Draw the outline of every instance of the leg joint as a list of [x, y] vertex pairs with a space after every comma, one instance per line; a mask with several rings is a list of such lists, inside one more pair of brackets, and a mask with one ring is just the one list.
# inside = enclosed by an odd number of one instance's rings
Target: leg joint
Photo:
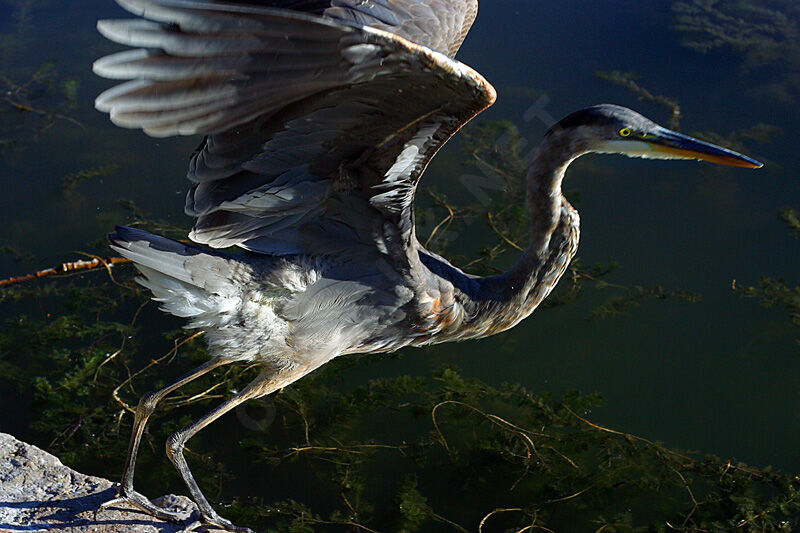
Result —
[[173, 462], [175, 457], [182, 454], [185, 443], [185, 436], [182, 431], [178, 431], [169, 436], [166, 442], [166, 452], [169, 459]]
[[156, 408], [158, 402], [160, 401], [161, 397], [160, 391], [153, 391], [143, 395], [140, 399], [137, 410], [140, 410], [149, 414], [153, 412]]

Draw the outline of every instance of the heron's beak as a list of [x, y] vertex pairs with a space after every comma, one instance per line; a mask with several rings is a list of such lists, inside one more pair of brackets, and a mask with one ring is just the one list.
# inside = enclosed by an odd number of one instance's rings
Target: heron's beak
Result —
[[749, 168], [762, 168], [763, 163], [728, 149], [718, 146], [666, 129], [663, 129], [657, 133], [647, 137], [644, 141], [654, 153], [655, 157], [702, 160], [725, 165]]

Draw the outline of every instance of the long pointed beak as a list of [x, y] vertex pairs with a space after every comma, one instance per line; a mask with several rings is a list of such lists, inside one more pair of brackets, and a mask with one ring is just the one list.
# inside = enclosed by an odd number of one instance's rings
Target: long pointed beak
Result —
[[731, 150], [684, 135], [667, 129], [663, 129], [653, 136], [648, 138], [644, 142], [649, 145], [650, 149], [654, 152], [664, 153], [677, 158], [696, 159], [726, 165], [749, 168], [761, 168], [763, 163]]

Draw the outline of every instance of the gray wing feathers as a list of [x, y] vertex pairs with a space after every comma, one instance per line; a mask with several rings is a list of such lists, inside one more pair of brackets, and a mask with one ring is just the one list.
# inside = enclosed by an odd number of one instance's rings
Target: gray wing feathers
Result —
[[[113, 40], [147, 49], [122, 52], [97, 61], [95, 71], [114, 79], [133, 79], [101, 94], [96, 105], [120, 125], [140, 128], [152, 135], [205, 133], [209, 135], [192, 159], [188, 178], [195, 183], [187, 198], [186, 211], [198, 219], [190, 238], [213, 247], [239, 246], [265, 254], [356, 255], [394, 250], [396, 260], [405, 253], [413, 233], [413, 196], [420, 174], [441, 145], [462, 125], [494, 101], [494, 89], [473, 70], [442, 55], [386, 33], [294, 12], [216, 2], [189, 2], [181, 0], [121, 0], [123, 7], [154, 20], [100, 22], [101, 31]], [[376, 0], [403, 20], [399, 4]], [[389, 21], [389, 12], [373, 11]], [[352, 3], [362, 8], [370, 2]]]
[[[243, 20], [234, 14], [200, 10], [202, 4], [160, 10], [150, 7], [176, 4], [165, 1], [130, 0], [123, 3], [126, 8], [149, 15], [154, 12], [164, 24], [141, 20], [99, 21], [98, 30], [110, 39], [122, 44], [158, 49], [128, 51], [101, 59], [94, 64], [96, 74], [116, 79], [134, 79], [100, 94], [96, 102], [97, 109], [110, 113], [113, 122], [124, 127], [140, 127], [153, 136], [220, 132], [316, 92], [340, 85], [358, 75], [348, 71], [348, 45], [343, 38], [353, 30], [295, 13], [260, 10], [257, 18]], [[140, 4], [148, 9], [133, 9]]]
[[476, 17], [478, 5], [477, 0], [331, 0], [332, 7], [324, 12], [327, 16], [341, 20], [370, 26], [397, 34], [411, 41], [454, 57]]
[[[236, 10], [242, 17], [258, 8], [278, 8], [326, 16], [335, 20], [378, 28], [398, 35], [416, 43], [454, 57], [476, 17], [478, 8], [478, 0], [238, 0]], [[190, 2], [179, 0], [164, 1], [118, 0], [122, 6], [142, 17], [164, 22], [174, 22], [176, 17], [176, 7], [186, 8], [194, 5]], [[209, 22], [193, 20], [186, 12], [180, 14], [185, 20], [184, 24], [194, 23], [196, 28], [213, 29]], [[207, 8], [228, 4], [223, 0], [207, 0], [201, 4]]]

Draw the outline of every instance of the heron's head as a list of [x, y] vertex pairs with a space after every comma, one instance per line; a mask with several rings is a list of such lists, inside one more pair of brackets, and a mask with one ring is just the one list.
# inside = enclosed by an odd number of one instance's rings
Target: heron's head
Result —
[[608, 104], [603, 104], [584, 109], [568, 116], [551, 129], [550, 135], [564, 142], [569, 142], [576, 153], [613, 153], [636, 157], [659, 159], [693, 159], [728, 165], [751, 168], [760, 168], [763, 164], [753, 159], [728, 149], [695, 139], [660, 126], [641, 115], [627, 108]]

